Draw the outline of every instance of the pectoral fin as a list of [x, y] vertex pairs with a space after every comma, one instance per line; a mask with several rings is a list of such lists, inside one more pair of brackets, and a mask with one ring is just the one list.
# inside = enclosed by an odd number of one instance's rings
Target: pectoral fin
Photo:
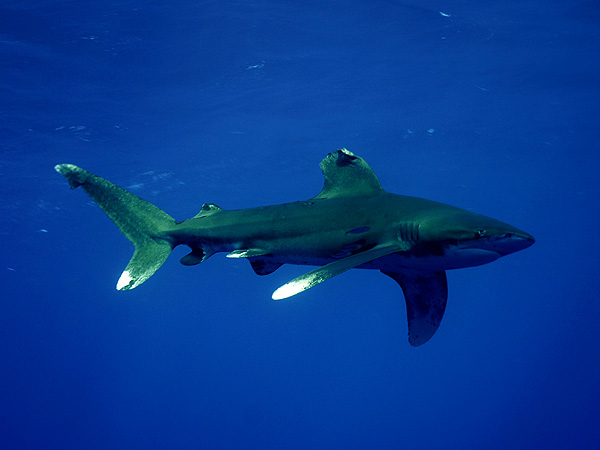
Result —
[[381, 271], [397, 281], [403, 291], [406, 302], [409, 334], [409, 343], [414, 346], [420, 346], [429, 340], [437, 330], [444, 314], [447, 297], [447, 283], [445, 271], [424, 273], [401, 273]]
[[278, 300], [290, 297], [297, 294], [350, 269], [376, 259], [401, 250], [397, 243], [379, 245], [363, 252], [357, 253], [334, 262], [327, 264], [296, 278], [277, 289], [272, 296], [273, 300]]

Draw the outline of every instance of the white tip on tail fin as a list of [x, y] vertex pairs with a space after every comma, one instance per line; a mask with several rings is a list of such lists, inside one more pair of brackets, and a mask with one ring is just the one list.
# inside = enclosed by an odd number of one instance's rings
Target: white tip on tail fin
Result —
[[132, 281], [134, 281], [130, 274], [129, 275], [129, 271], [125, 270], [121, 275], [118, 281], [116, 286], [117, 290], [127, 290], [132, 288], [136, 286], [130, 286]]
[[104, 179], [71, 164], [59, 164], [54, 169], [67, 179], [71, 188], [81, 187], [100, 207], [135, 246], [135, 250], [132, 258], [117, 283], [117, 289], [122, 290], [132, 289], [140, 285], [156, 272], [167, 259], [172, 249], [172, 243], [168, 240], [166, 232], [175, 226], [175, 220], [162, 210], [133, 194]]
[[157, 240], [149, 239], [142, 243], [136, 243], [136, 248], [133, 256], [126, 268], [119, 279], [117, 285], [117, 290], [130, 290], [140, 285], [153, 275], [159, 269], [169, 256], [172, 250], [170, 243], [163, 240]]
[[137, 287], [153, 275], [165, 262], [171, 253], [172, 248], [170, 243], [164, 240], [147, 239], [145, 242], [139, 242], [135, 243], [135, 251], [117, 283], [117, 289], [121, 291], [127, 291]]

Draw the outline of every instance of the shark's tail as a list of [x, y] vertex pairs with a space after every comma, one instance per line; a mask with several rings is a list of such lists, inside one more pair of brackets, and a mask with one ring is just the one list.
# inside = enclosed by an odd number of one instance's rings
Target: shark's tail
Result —
[[169, 240], [166, 232], [176, 226], [173, 218], [160, 209], [146, 201], [106, 180], [71, 164], [61, 164], [55, 166], [55, 170], [65, 177], [72, 189], [81, 186], [88, 195], [98, 204], [121, 231], [135, 246], [134, 254], [119, 280], [117, 284], [117, 290], [128, 290], [137, 287], [154, 274], [167, 259], [173, 248], [173, 243]]

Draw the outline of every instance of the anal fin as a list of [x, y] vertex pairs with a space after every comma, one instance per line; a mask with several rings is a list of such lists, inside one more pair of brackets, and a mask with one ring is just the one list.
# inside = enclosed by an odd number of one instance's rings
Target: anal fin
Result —
[[409, 334], [409, 343], [413, 346], [420, 346], [429, 340], [437, 330], [443, 317], [446, 305], [447, 295], [447, 280], [445, 271], [419, 273], [402, 273], [383, 271], [380, 272], [393, 278], [402, 288], [406, 302]]
[[210, 257], [214, 252], [212, 251], [204, 250], [200, 248], [194, 248], [191, 252], [180, 259], [181, 264], [189, 266], [196, 265], [204, 261]]

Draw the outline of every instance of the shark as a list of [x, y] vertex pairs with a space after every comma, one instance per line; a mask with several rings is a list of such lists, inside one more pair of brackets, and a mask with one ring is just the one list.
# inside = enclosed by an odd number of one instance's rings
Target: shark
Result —
[[80, 187], [90, 196], [134, 245], [134, 254], [117, 282], [117, 290], [128, 290], [138, 287], [152, 276], [165, 262], [175, 247], [186, 244], [191, 251], [179, 260], [183, 265], [192, 266], [204, 262], [215, 253], [227, 251], [227, 257], [247, 259], [257, 275], [271, 274], [284, 264], [316, 266], [316, 268], [282, 285], [271, 295], [275, 301], [289, 298], [353, 268], [377, 270], [395, 280], [403, 292], [406, 305], [409, 344], [418, 347], [429, 340], [438, 329], [445, 311], [448, 293], [446, 271], [482, 265], [531, 246], [535, 240], [530, 234], [498, 220], [453, 206], [420, 198], [390, 193], [383, 189], [375, 173], [364, 159], [344, 148], [328, 154], [320, 163], [325, 185], [317, 196], [306, 200], [248, 209], [226, 210], [213, 203], [204, 203], [195, 217], [180, 221], [138, 196], [106, 180], [72, 164], [57, 164], [54, 169], [65, 177], [72, 189]]

